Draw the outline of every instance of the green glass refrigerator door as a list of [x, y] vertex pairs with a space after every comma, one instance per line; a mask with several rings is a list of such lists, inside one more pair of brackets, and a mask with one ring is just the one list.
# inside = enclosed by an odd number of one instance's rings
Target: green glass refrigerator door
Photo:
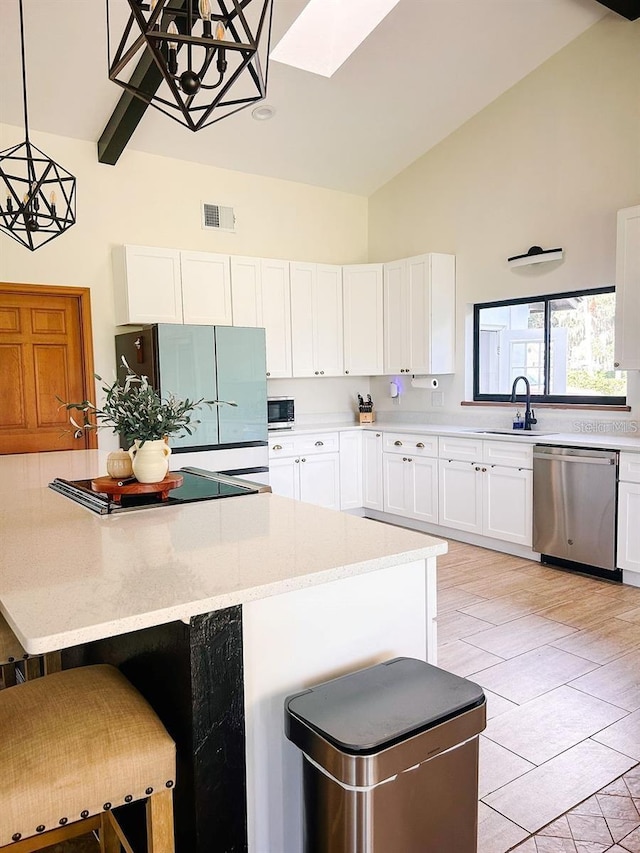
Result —
[[[217, 400], [217, 380], [215, 366], [215, 352], [214, 327], [210, 326], [167, 324], [159, 324], [157, 328], [158, 358], [161, 395], [164, 399], [170, 392], [182, 399], [197, 400], [201, 398], [208, 400]], [[216, 407], [203, 405], [192, 418], [201, 422], [189, 427], [194, 432], [191, 436], [184, 429], [180, 436], [171, 436], [169, 443], [172, 447], [200, 447], [219, 444], [218, 417]]]
[[265, 331], [261, 328], [216, 326], [216, 354], [218, 385], [218, 396], [220, 400], [237, 402], [237, 407], [219, 405], [220, 444], [267, 441], [266, 360]]

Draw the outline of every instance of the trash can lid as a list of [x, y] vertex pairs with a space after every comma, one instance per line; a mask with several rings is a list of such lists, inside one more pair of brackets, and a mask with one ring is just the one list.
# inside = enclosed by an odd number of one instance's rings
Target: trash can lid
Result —
[[444, 722], [482, 704], [485, 699], [482, 688], [473, 682], [416, 659], [399, 657], [324, 683], [288, 697], [285, 701], [286, 711], [303, 722], [341, 750], [350, 754], [371, 754]]

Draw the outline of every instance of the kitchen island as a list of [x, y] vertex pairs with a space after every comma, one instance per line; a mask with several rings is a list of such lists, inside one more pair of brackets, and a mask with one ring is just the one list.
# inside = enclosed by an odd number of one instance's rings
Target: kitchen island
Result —
[[179, 853], [249, 850], [253, 853], [298, 853], [301, 848], [301, 759], [283, 733], [283, 698], [291, 692], [400, 654], [435, 661], [435, 560], [447, 550], [445, 541], [265, 493], [197, 503], [100, 516], [45, 487], [55, 477], [78, 479], [104, 474], [104, 456], [98, 450], [0, 457], [0, 609], [28, 652], [36, 655], [62, 648], [65, 667], [105, 661], [117, 664], [152, 703], [177, 743], [179, 760], [175, 802]]

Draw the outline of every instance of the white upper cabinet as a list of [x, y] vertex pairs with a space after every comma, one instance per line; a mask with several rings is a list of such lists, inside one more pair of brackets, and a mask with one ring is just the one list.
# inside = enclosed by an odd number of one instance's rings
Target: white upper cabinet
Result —
[[384, 264], [384, 373], [446, 374], [455, 371], [455, 259], [453, 255], [431, 253]]
[[185, 323], [211, 325], [232, 325], [229, 256], [210, 253], [190, 252], [153, 247], [121, 246], [114, 249], [114, 276], [116, 325], [155, 323]]
[[231, 276], [232, 308], [235, 325], [251, 327], [262, 327], [262, 293], [261, 270], [261, 259], [252, 257], [231, 256]]
[[342, 300], [342, 268], [338, 266], [292, 262], [290, 266], [291, 301], [292, 355], [294, 377], [323, 376], [339, 376], [343, 374], [343, 323]]
[[618, 211], [617, 226], [615, 352], [614, 358], [615, 367], [627, 370], [640, 370], [640, 335], [638, 331], [638, 320], [640, 316], [640, 205]]
[[181, 251], [180, 256], [182, 287], [182, 300], [183, 322], [187, 324], [216, 325], [233, 325], [230, 273], [230, 259], [228, 255], [199, 252], [189, 252]]
[[384, 342], [383, 327], [383, 264], [343, 266], [344, 349], [344, 374], [349, 375], [359, 375], [366, 376], [382, 374], [384, 370], [383, 353]]
[[137, 246], [117, 246], [113, 252], [115, 307], [115, 325], [156, 323], [182, 323], [182, 298], [180, 260], [179, 250]]
[[231, 273], [234, 325], [241, 326], [264, 327], [266, 336], [266, 350], [267, 376], [271, 378], [286, 378], [292, 376], [291, 333], [289, 261], [231, 256]]

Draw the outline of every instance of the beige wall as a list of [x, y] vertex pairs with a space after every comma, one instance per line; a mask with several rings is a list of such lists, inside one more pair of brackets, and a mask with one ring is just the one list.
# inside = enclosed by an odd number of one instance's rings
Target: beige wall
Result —
[[[388, 378], [368, 379], [278, 380], [271, 393], [292, 394], [300, 400], [302, 415], [348, 412], [357, 393], [371, 392], [379, 410], [421, 413], [425, 420], [450, 421], [461, 417], [508, 419], [511, 411], [461, 410], [459, 403], [465, 396], [465, 313], [472, 302], [595, 286], [614, 282], [615, 211], [640, 201], [640, 21], [632, 24], [610, 14], [506, 93], [368, 199], [332, 191], [127, 151], [116, 167], [98, 165], [94, 144], [37, 133], [32, 141], [78, 177], [78, 224], [64, 236], [32, 254], [0, 234], [0, 280], [90, 286], [92, 297], [96, 370], [109, 376], [113, 367], [113, 306], [111, 246], [127, 243], [337, 263], [389, 260], [427, 251], [455, 252], [457, 259], [459, 359], [455, 376], [441, 378], [445, 407], [433, 409], [430, 391], [408, 388], [394, 404], [388, 396]], [[213, 234], [200, 228], [201, 199], [235, 206], [238, 234]], [[512, 270], [505, 259], [535, 244], [565, 247], [565, 262]], [[22, 129], [0, 125], [0, 149], [22, 140]], [[640, 374], [629, 374], [629, 403], [640, 407]], [[542, 426], [551, 426], [550, 415], [540, 416]]]
[[[112, 246], [125, 243], [322, 262], [355, 263], [367, 260], [367, 198], [285, 181], [259, 177], [126, 150], [116, 167], [98, 164], [95, 144], [35, 132], [31, 141], [77, 177], [77, 224], [62, 236], [33, 253], [0, 234], [0, 281], [90, 287], [91, 293], [96, 372], [110, 377], [115, 366], [113, 343], [115, 333], [111, 257]], [[234, 206], [237, 219], [237, 234], [215, 233], [201, 229], [200, 206], [202, 200]], [[0, 124], [0, 150], [23, 139], [24, 130]], [[322, 406], [330, 411], [344, 404], [339, 389], [336, 401], [324, 394]]]
[[[400, 410], [429, 412], [424, 418], [451, 420], [451, 416], [483, 417], [477, 410], [461, 410], [459, 404], [465, 397], [465, 315], [469, 303], [564, 291], [614, 283], [616, 210], [640, 202], [640, 21], [632, 24], [614, 15], [608, 15], [374, 194], [369, 203], [369, 260], [382, 261], [428, 251], [453, 252], [457, 259], [457, 332], [459, 341], [456, 376], [440, 380], [445, 394], [445, 410], [431, 408], [431, 391], [411, 389], [399, 401]], [[564, 262], [512, 269], [507, 266], [506, 257], [525, 252], [532, 245], [565, 248]], [[384, 381], [375, 379], [371, 385], [381, 408], [394, 409]], [[640, 407], [639, 374], [629, 373], [629, 403]], [[540, 424], [549, 423], [551, 415], [540, 415]], [[509, 418], [512, 411], [501, 410], [500, 418]]]

